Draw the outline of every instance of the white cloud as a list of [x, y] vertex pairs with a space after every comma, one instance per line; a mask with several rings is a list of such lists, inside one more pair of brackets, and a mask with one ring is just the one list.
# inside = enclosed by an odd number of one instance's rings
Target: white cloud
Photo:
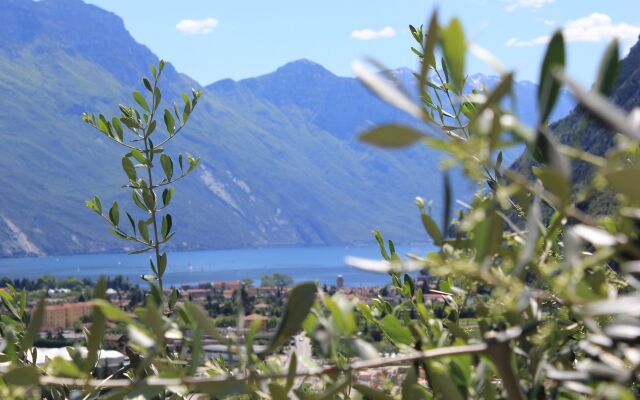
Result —
[[540, 8], [547, 4], [553, 3], [556, 0], [503, 0], [506, 4], [506, 11], [510, 12], [514, 11], [519, 8]]
[[351, 33], [351, 38], [362, 40], [368, 40], [382, 38], [391, 38], [396, 35], [396, 31], [392, 27], [388, 26], [382, 29], [377, 31], [369, 29], [355, 30]]
[[198, 20], [190, 19], [184, 19], [179, 22], [176, 26], [177, 29], [187, 34], [194, 35], [201, 35], [211, 33], [215, 27], [219, 24], [218, 20], [214, 18], [206, 18]]
[[[640, 26], [633, 25], [626, 23], [613, 23], [611, 17], [602, 13], [592, 13], [591, 15], [575, 20], [571, 20], [564, 24], [563, 32], [566, 42], [595, 42], [608, 41], [617, 38], [620, 40], [636, 40], [640, 34]], [[527, 40], [522, 40], [515, 38], [509, 39], [506, 44], [507, 47], [515, 47], [532, 46], [549, 43], [550, 36], [546, 35]]]

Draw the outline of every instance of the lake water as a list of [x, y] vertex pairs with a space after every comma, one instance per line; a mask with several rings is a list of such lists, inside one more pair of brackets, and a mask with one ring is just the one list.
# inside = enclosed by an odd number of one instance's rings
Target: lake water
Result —
[[[378, 274], [362, 271], [345, 265], [343, 260], [347, 256], [354, 256], [381, 259], [377, 246], [333, 246], [331, 247], [275, 247], [271, 248], [173, 252], [168, 253], [168, 266], [164, 277], [165, 285], [177, 285], [249, 278], [258, 283], [261, 276], [275, 272], [279, 272], [289, 275], [297, 282], [309, 280], [317, 280], [324, 284], [335, 285], [337, 275], [342, 273], [346, 286], [354, 287], [387, 284], [390, 280], [387, 274]], [[74, 277], [95, 279], [101, 275], [123, 275], [129, 277], [133, 282], [144, 283], [139, 276], [150, 272], [148, 255], [106, 254], [91, 254], [89, 255], [56, 256], [33, 258], [8, 258], [0, 259], [0, 275], [12, 278], [33, 278], [47, 274], [59, 277]], [[411, 253], [423, 255], [429, 248], [428, 244], [419, 246], [398, 246], [397, 250], [400, 255]]]

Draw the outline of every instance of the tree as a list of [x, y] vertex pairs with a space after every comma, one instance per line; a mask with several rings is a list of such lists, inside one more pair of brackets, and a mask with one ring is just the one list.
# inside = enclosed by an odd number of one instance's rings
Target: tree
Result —
[[265, 275], [261, 277], [261, 286], [266, 287], [271, 287], [284, 288], [292, 286], [293, 280], [291, 277], [279, 272], [276, 272], [270, 275]]

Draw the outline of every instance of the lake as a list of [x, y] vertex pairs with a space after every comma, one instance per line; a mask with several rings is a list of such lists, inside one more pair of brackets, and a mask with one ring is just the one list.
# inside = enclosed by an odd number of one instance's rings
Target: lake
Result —
[[[346, 286], [354, 287], [387, 284], [390, 280], [387, 274], [379, 274], [362, 271], [345, 265], [343, 260], [347, 256], [352, 256], [381, 259], [377, 246], [320, 246], [318, 247], [283, 247], [177, 252], [168, 252], [168, 266], [164, 277], [165, 285], [178, 285], [249, 278], [258, 283], [261, 276], [275, 272], [279, 272], [289, 275], [297, 282], [309, 280], [319, 281], [323, 284], [335, 285], [337, 274], [343, 275]], [[149, 255], [129, 255], [124, 254], [97, 254], [27, 258], [8, 258], [0, 259], [0, 276], [12, 278], [33, 278], [47, 274], [59, 277], [74, 277], [95, 279], [101, 275], [123, 275], [129, 277], [133, 282], [144, 283], [138, 276], [149, 273]], [[397, 246], [397, 250], [400, 255], [411, 253], [422, 255], [430, 249], [429, 244], [418, 246]]]

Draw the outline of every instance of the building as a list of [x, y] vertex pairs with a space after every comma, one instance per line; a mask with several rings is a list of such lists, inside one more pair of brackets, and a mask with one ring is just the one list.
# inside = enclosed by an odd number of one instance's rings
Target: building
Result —
[[211, 286], [213, 294], [222, 294], [226, 291], [229, 290], [232, 292], [241, 288], [245, 284], [240, 281], [220, 281], [218, 282], [214, 282]]
[[45, 330], [53, 330], [68, 329], [73, 327], [74, 322], [79, 320], [83, 317], [91, 315], [92, 309], [92, 304], [89, 302], [80, 302], [78, 303], [73, 303], [57, 305], [47, 305], [45, 309], [42, 328]]
[[337, 276], [336, 283], [336, 288], [338, 289], [342, 289], [344, 286], [344, 278], [341, 274]]
[[66, 310], [64, 305], [49, 305], [45, 307], [44, 317], [43, 320], [42, 329], [47, 330], [58, 330], [66, 328]]
[[195, 289], [187, 289], [187, 290], [183, 292], [183, 296], [191, 300], [192, 301], [206, 301], [207, 297], [211, 295], [211, 291], [208, 289], [203, 289], [197, 288]]
[[258, 320], [260, 321], [260, 325], [258, 330], [265, 331], [267, 330], [268, 326], [268, 318], [262, 315], [256, 314], [251, 314], [244, 317], [245, 328], [249, 328], [254, 322], [254, 321]]

